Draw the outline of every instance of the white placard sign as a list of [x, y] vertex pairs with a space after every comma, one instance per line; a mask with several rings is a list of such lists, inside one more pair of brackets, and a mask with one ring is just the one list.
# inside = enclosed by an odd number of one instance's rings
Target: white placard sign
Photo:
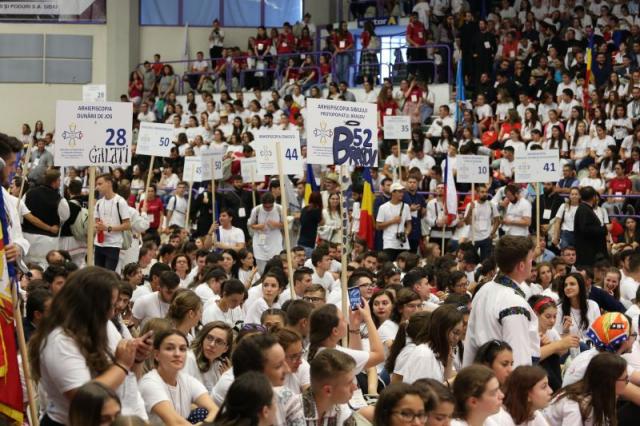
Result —
[[489, 164], [489, 157], [481, 155], [459, 155], [456, 157], [457, 161], [457, 172], [456, 181], [460, 183], [477, 183], [486, 184], [489, 180], [489, 173], [490, 169]]
[[300, 145], [299, 132], [295, 130], [271, 130], [256, 132], [255, 136], [254, 147], [256, 153], [257, 169], [259, 175], [279, 175], [277, 164], [277, 148], [276, 143], [280, 142], [281, 149], [283, 173], [286, 175], [295, 175], [302, 174], [303, 170], [303, 161], [300, 149]]
[[132, 103], [108, 102], [96, 103], [72, 101], [57, 101], [56, 108], [56, 142], [54, 146], [54, 162], [56, 166], [71, 166], [75, 167], [92, 166], [122, 166], [131, 164], [132, 118]]
[[136, 154], [149, 155], [159, 157], [169, 157], [172, 146], [173, 130], [174, 128], [172, 124], [144, 122], [140, 122], [139, 133], [136, 148]]
[[383, 116], [384, 132], [384, 139], [411, 139], [411, 120], [410, 116], [401, 115], [399, 116]]
[[257, 168], [257, 161], [255, 157], [245, 158], [241, 159], [241, 175], [244, 182], [251, 182], [253, 178], [255, 182], [262, 182], [264, 179], [264, 175], [259, 175]]
[[204, 181], [212, 179], [212, 175], [211, 170], [213, 164], [214, 169], [213, 178], [217, 180], [223, 178], [223, 153], [218, 151], [205, 151], [201, 153], [201, 162], [202, 168], [201, 179]]
[[559, 157], [559, 152], [556, 150], [536, 150], [532, 151], [524, 151], [516, 153], [515, 162], [515, 183], [556, 182], [561, 178], [561, 167]]
[[307, 138], [307, 160], [310, 164], [335, 165], [347, 164], [357, 166], [378, 167], [377, 118], [377, 109], [376, 104], [338, 101], [308, 98], [307, 103], [306, 126]]
[[82, 98], [84, 102], [106, 102], [106, 85], [102, 84], [90, 84], [82, 86]]
[[202, 166], [201, 157], [190, 156], [185, 158], [183, 170], [183, 180], [187, 182], [202, 182]]

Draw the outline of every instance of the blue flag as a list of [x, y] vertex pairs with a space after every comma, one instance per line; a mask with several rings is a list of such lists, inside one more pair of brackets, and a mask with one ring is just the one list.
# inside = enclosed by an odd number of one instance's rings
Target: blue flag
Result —
[[460, 107], [461, 102], [465, 101], [465, 96], [464, 81], [462, 69], [462, 59], [460, 59], [457, 64], [456, 83], [456, 112], [455, 110], [456, 118], [456, 122], [458, 123], [462, 122], [463, 116], [462, 114], [463, 112]]

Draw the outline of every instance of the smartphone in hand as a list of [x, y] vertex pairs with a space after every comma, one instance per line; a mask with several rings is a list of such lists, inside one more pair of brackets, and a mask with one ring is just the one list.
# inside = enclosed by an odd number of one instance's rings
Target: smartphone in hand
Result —
[[358, 307], [362, 306], [362, 298], [361, 294], [360, 289], [359, 287], [348, 288], [349, 301], [351, 310], [355, 311], [359, 308]]

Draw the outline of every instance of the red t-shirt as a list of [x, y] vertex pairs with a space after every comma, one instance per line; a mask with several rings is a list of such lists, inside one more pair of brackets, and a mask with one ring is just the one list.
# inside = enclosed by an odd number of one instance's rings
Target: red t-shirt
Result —
[[[150, 228], [158, 229], [161, 225], [160, 223], [161, 215], [163, 211], [163, 204], [160, 198], [156, 197], [156, 198], [148, 203], [147, 212], [148, 215], [153, 215], [153, 219], [150, 224]], [[142, 211], [143, 205], [148, 202], [145, 199], [140, 204], [140, 211]]]
[[398, 106], [395, 100], [391, 99], [384, 103], [378, 103], [378, 111], [380, 115], [381, 122], [384, 126], [384, 116], [392, 116], [397, 114]]
[[262, 55], [266, 53], [271, 45], [271, 40], [268, 38], [264, 38], [260, 39], [256, 39], [255, 42], [256, 49], [260, 55]]
[[162, 71], [164, 64], [160, 62], [158, 63], [153, 63], [151, 67], [152, 67], [152, 69], [156, 75], [160, 75]]
[[425, 33], [426, 31], [423, 24], [419, 21], [415, 21], [407, 26], [407, 37], [414, 43], [419, 46], [425, 45]]
[[277, 47], [277, 53], [280, 54], [292, 53], [294, 48], [296, 44], [296, 39], [292, 33], [287, 34], [283, 33], [279, 35]]
[[629, 178], [625, 177], [620, 178], [616, 177], [616, 178], [611, 179], [609, 183], [609, 187], [611, 191], [614, 195], [619, 194], [625, 194], [627, 191], [632, 189], [632, 184]]
[[302, 37], [298, 39], [298, 44], [297, 46], [299, 51], [309, 52], [312, 51], [313, 40], [311, 38], [307, 37]]
[[371, 35], [367, 32], [369, 31], [363, 31], [360, 37], [362, 45], [363, 48], [367, 48], [371, 40]]
[[335, 42], [336, 47], [342, 50], [353, 47], [353, 37], [351, 33], [347, 31], [345, 35], [341, 35], [340, 33], [336, 33]]

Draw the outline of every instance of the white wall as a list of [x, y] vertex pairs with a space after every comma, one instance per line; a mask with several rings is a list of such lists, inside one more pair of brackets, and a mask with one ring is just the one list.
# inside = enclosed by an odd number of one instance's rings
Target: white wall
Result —
[[[53, 130], [55, 123], [55, 106], [56, 100], [82, 100], [82, 85], [64, 84], [0, 84], [0, 97], [3, 101], [3, 111], [0, 115], [0, 132], [16, 136], [20, 134], [22, 123], [29, 123], [32, 129], [36, 120], [40, 119], [44, 121], [45, 131]], [[25, 34], [60, 34], [89, 35], [93, 36], [93, 47], [92, 84], [106, 84], [107, 66], [107, 58], [106, 25], [61, 25], [7, 24], [3, 23], [0, 27], [0, 33]]]

